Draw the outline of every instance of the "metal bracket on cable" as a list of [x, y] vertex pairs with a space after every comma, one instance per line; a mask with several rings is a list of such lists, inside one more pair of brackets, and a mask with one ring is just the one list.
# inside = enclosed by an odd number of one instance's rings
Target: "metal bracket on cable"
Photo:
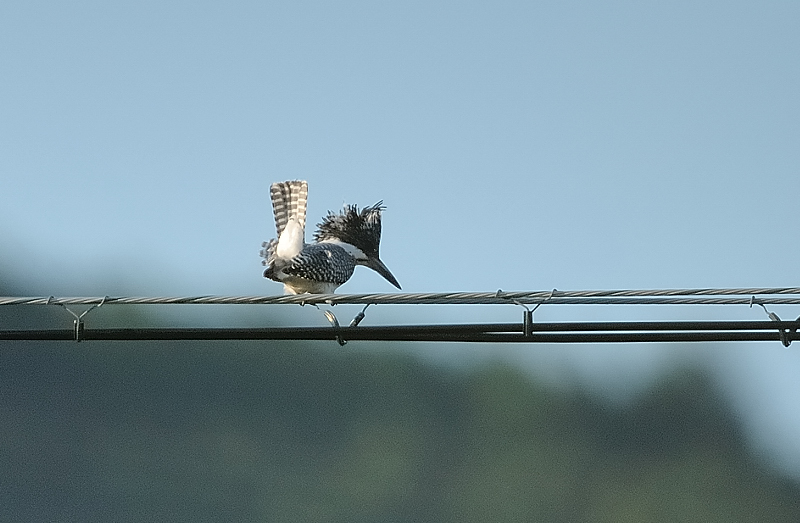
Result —
[[495, 297], [508, 300], [511, 302], [524, 308], [525, 310], [523, 314], [523, 334], [526, 338], [532, 336], [533, 332], [533, 313], [544, 303], [552, 298], [557, 289], [553, 289], [547, 297], [542, 301], [536, 304], [534, 308], [530, 309], [527, 305], [515, 299], [503, 295], [502, 289], [498, 289]]
[[[322, 311], [326, 318], [334, 329], [336, 333], [336, 339], [340, 346], [344, 346], [347, 342], [347, 341], [343, 339], [339, 331], [340, 325], [334, 313], [329, 310], [324, 310]], [[319, 304], [313, 303], [311, 305], [320, 310]], [[305, 301], [301, 305], [305, 306]], [[336, 304], [328, 303], [332, 306]]]
[[[325, 310], [324, 313], [331, 325], [336, 331], [336, 339], [340, 346], [343, 346], [347, 344], [347, 340], [344, 340], [339, 330], [340, 328], [340, 324], [334, 314], [330, 310]], [[357, 327], [365, 317], [365, 312], [371, 304], [366, 304], [363, 308], [353, 319], [350, 323], [348, 327]]]
[[349, 327], [355, 327], [359, 325], [361, 321], [365, 318], [365, 312], [370, 305], [372, 305], [373, 304], [369, 303], [353, 318], [354, 319], [350, 322]]
[[533, 310], [523, 303], [517, 300], [504, 295], [502, 289], [498, 289], [495, 297], [507, 300], [526, 309], [523, 313], [523, 336], [528, 337], [532, 336], [533, 326]]
[[340, 325], [335, 315], [329, 310], [324, 310], [324, 314], [334, 329], [336, 334], [336, 341], [342, 346], [346, 345], [347, 341], [342, 338], [340, 331]]
[[108, 298], [108, 296], [104, 296], [100, 302], [91, 306], [79, 315], [70, 309], [65, 305], [57, 301], [54, 296], [50, 296], [45, 304], [53, 304], [61, 306], [63, 308], [74, 317], [73, 323], [74, 325], [74, 341], [79, 342], [83, 340], [85, 325], [83, 318], [91, 311], [102, 306]]
[[[783, 345], [788, 348], [791, 343], [790, 335], [793, 335], [796, 331], [796, 329], [778, 329], [780, 340]], [[779, 316], [775, 313], [768, 310], [764, 304], [759, 302], [755, 296], [751, 296], [750, 305], [751, 309], [754, 304], [761, 306], [771, 320], [780, 322], [781, 320]], [[800, 317], [798, 317], [798, 321], [800, 321]]]

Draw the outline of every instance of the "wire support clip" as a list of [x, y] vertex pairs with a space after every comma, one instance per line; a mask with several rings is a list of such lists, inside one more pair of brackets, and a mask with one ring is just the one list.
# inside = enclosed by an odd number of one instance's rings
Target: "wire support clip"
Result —
[[[792, 339], [797, 330], [796, 328], [790, 329], [782, 329], [778, 329], [780, 340], [784, 347], [788, 348], [791, 344]], [[754, 304], [761, 306], [771, 320], [779, 322], [781, 321], [780, 317], [775, 313], [768, 310], [765, 305], [758, 300], [755, 296], [751, 296], [750, 305], [751, 309]], [[796, 320], [800, 322], [800, 317]]]
[[[347, 344], [347, 340], [344, 339], [340, 332], [341, 326], [335, 314], [329, 310], [322, 311], [336, 332], [336, 340], [341, 347]], [[348, 327], [352, 328], [357, 327], [365, 317], [365, 313], [368, 307], [373, 304], [369, 303], [353, 318]]]
[[510, 300], [509, 301], [524, 308], [523, 317], [523, 335], [530, 338], [533, 334], [533, 313], [544, 303], [552, 299], [557, 289], [553, 288], [544, 300], [538, 303], [531, 309], [526, 305], [518, 300], [509, 296], [505, 296], [502, 289], [498, 289], [495, 296], [500, 299]]
[[84, 339], [85, 323], [82, 319], [91, 311], [102, 306], [109, 297], [105, 295], [100, 302], [92, 305], [79, 315], [62, 303], [56, 301], [55, 296], [50, 296], [47, 301], [47, 304], [59, 305], [74, 317], [73, 323], [74, 327], [74, 339], [77, 343]]
[[326, 317], [331, 324], [335, 331], [336, 340], [341, 347], [347, 344], [347, 341], [343, 339], [340, 330], [340, 325], [335, 315], [329, 310], [322, 311]]

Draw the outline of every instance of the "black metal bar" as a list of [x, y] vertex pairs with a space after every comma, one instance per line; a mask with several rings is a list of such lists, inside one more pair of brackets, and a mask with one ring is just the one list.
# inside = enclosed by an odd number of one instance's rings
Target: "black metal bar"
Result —
[[[533, 323], [527, 333], [524, 324], [404, 325], [396, 326], [330, 327], [219, 328], [83, 329], [80, 339], [85, 341], [182, 340], [336, 340], [338, 335], [344, 340], [405, 341], [448, 341], [502, 343], [512, 342], [557, 343], [695, 342], [706, 341], [795, 341], [800, 338], [800, 321], [749, 321], [725, 322], [599, 322], [577, 323]], [[0, 330], [0, 340], [75, 340], [75, 331], [69, 329], [55, 330]]]
[[19, 330], [0, 330], [0, 341], [75, 341], [75, 330], [74, 329], [41, 329]]
[[[614, 343], [663, 342], [781, 341], [780, 332], [736, 331], [680, 332], [557, 333], [534, 333], [530, 335], [502, 333], [469, 333], [465, 334], [407, 333], [382, 334], [364, 330], [360, 332], [338, 332], [347, 341], [461, 342], [478, 343]], [[303, 330], [292, 333], [266, 332], [261, 330], [213, 329], [100, 329], [85, 331], [82, 341], [187, 341], [212, 340], [326, 340], [335, 341], [338, 334], [331, 329], [320, 331]], [[74, 341], [74, 330], [55, 330], [33, 331], [0, 331], [0, 341]], [[800, 337], [796, 332], [785, 335], [788, 341], [797, 341]]]
[[[607, 343], [652, 343], [656, 342], [679, 343], [711, 342], [781, 341], [780, 332], [738, 331], [664, 332], [572, 333], [535, 333], [528, 337], [515, 334], [479, 334], [461, 338], [454, 336], [445, 340], [429, 340], [433, 341], [455, 341], [485, 343], [541, 343], [564, 344]], [[789, 342], [800, 340], [798, 333], [791, 333], [786, 336]]]
[[780, 321], [764, 320], [762, 321], [708, 321], [632, 322], [571, 322], [533, 323], [533, 330], [543, 332], [605, 331], [704, 331], [737, 330], [767, 330], [790, 329], [800, 329], [800, 321]]

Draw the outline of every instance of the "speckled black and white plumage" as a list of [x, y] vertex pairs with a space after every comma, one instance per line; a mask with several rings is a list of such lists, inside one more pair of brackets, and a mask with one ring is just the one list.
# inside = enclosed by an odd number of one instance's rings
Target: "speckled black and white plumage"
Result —
[[[308, 293], [332, 293], [352, 276], [356, 265], [355, 258], [339, 245], [331, 243], [317, 243], [306, 245], [298, 255], [288, 260], [283, 260], [274, 256], [268, 257], [267, 268], [264, 272], [264, 276], [270, 279], [284, 283], [286, 292], [291, 294]], [[267, 254], [275, 251], [273, 246]], [[273, 239], [270, 245], [278, 243]]]
[[265, 266], [264, 277], [283, 283], [285, 292], [290, 294], [309, 293], [332, 293], [352, 276], [356, 265], [364, 265], [376, 271], [399, 289], [399, 284], [379, 258], [382, 202], [362, 210], [353, 205], [347, 205], [339, 215], [331, 212], [323, 219], [314, 235], [316, 243], [305, 244], [304, 233], [307, 192], [306, 181], [278, 182], [271, 186], [271, 195], [278, 237], [262, 244], [261, 255]]

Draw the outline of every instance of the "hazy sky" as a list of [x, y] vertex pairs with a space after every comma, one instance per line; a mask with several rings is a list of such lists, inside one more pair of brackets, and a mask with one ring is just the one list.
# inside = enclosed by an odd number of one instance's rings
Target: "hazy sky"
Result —
[[[277, 294], [282, 287], [261, 277], [259, 244], [275, 235], [267, 191], [271, 182], [288, 179], [309, 180], [309, 223], [346, 203], [385, 203], [382, 258], [408, 292], [701, 287], [798, 286], [797, 207], [800, 169], [800, 2], [782, 2], [172, 2], [4, 2], [0, 12], [0, 268], [31, 292], [59, 295]], [[724, 380], [766, 448], [776, 448], [800, 470], [799, 356], [777, 344], [704, 347], [702, 356]], [[673, 346], [524, 349], [531, 362], [558, 362], [599, 378], [632, 383], [671, 356]], [[765, 319], [764, 311], [744, 308], [603, 311], [545, 306], [536, 313], [539, 320], [632, 319]], [[514, 308], [398, 311], [374, 321], [426, 321], [518, 321]], [[392, 286], [362, 267], [339, 292], [391, 292]], [[800, 308], [776, 309], [786, 320], [800, 316]]]

